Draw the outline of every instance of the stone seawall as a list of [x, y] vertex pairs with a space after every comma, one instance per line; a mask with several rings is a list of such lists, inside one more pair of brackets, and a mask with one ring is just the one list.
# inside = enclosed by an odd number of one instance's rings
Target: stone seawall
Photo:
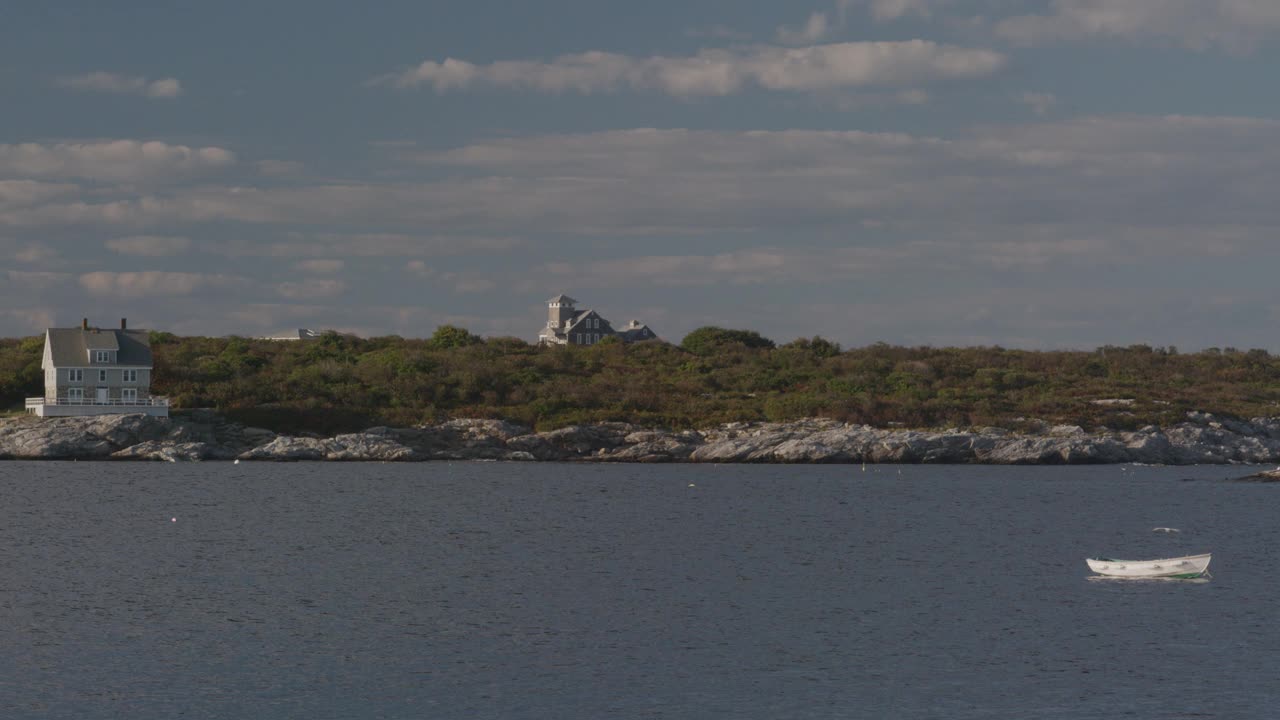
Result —
[[700, 431], [671, 432], [615, 423], [569, 427], [541, 433], [505, 421], [462, 419], [411, 428], [380, 427], [332, 437], [295, 437], [231, 423], [208, 411], [197, 411], [181, 417], [163, 418], [129, 415], [76, 418], [16, 418], [0, 421], [0, 458], [93, 460], [398, 461], [463, 460], [737, 463], [906, 463], [1061, 464], [1131, 463], [1174, 465], [1280, 463], [1280, 418], [1256, 418], [1244, 423], [1193, 411], [1185, 421], [1164, 429], [1153, 426], [1130, 432], [1086, 431], [1076, 426], [1045, 426], [1037, 432], [1017, 433], [997, 428], [920, 430], [886, 430], [819, 419], [780, 423], [732, 423]]

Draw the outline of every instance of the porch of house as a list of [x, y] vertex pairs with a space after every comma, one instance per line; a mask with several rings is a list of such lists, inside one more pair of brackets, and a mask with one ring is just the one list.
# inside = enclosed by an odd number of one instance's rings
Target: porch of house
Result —
[[145, 414], [153, 416], [165, 417], [169, 415], [169, 398], [159, 397], [142, 398], [134, 400], [124, 400], [118, 399], [98, 400], [91, 398], [80, 400], [61, 398], [52, 399], [40, 397], [26, 399], [26, 413], [42, 417], [92, 416], [99, 415], [132, 414]]

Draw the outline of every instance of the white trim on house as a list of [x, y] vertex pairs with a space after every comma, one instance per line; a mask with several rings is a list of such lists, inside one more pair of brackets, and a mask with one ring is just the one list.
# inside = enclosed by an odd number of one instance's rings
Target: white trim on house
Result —
[[[147, 370], [153, 369], [153, 366], [138, 365], [110, 365], [107, 369], [124, 369]], [[96, 365], [91, 364], [82, 366], [60, 366], [56, 369], [71, 369], [94, 370], [104, 369], [101, 365]]]

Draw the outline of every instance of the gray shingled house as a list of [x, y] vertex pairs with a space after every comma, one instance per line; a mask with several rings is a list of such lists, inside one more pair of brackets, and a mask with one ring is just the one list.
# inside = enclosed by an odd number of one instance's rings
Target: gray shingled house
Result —
[[563, 293], [548, 300], [548, 323], [539, 335], [539, 344], [588, 345], [597, 343], [605, 337], [617, 337], [624, 342], [634, 342], [658, 338], [647, 326], [637, 320], [632, 320], [625, 328], [618, 330], [594, 310], [575, 310], [576, 301]]
[[127, 330], [127, 321], [122, 318], [119, 330], [90, 327], [86, 318], [78, 328], [47, 328], [42, 366], [45, 374], [45, 393], [43, 397], [26, 399], [27, 412], [40, 416], [70, 416], [143, 413], [158, 416], [168, 416], [169, 407], [167, 398], [152, 396], [150, 390], [153, 363], [148, 330]]

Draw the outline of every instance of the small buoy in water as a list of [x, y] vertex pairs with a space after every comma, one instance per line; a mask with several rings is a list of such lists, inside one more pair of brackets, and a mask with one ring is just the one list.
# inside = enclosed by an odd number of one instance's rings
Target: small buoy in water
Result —
[[171, 522], [176, 523], [177, 520], [176, 517], [172, 517], [171, 520]]
[[697, 486], [693, 483], [689, 483], [688, 486], [688, 487], [692, 488]]
[[1178, 528], [1164, 527], [1157, 527], [1152, 530], [1153, 532], [1170, 533], [1179, 533], [1181, 532]]
[[866, 472], [867, 469], [866, 464], [867, 463], [863, 462], [861, 468], [862, 472]]
[[233, 463], [234, 465], [238, 465], [240, 463], [240, 459], [238, 458], [236, 459], [235, 459]]

